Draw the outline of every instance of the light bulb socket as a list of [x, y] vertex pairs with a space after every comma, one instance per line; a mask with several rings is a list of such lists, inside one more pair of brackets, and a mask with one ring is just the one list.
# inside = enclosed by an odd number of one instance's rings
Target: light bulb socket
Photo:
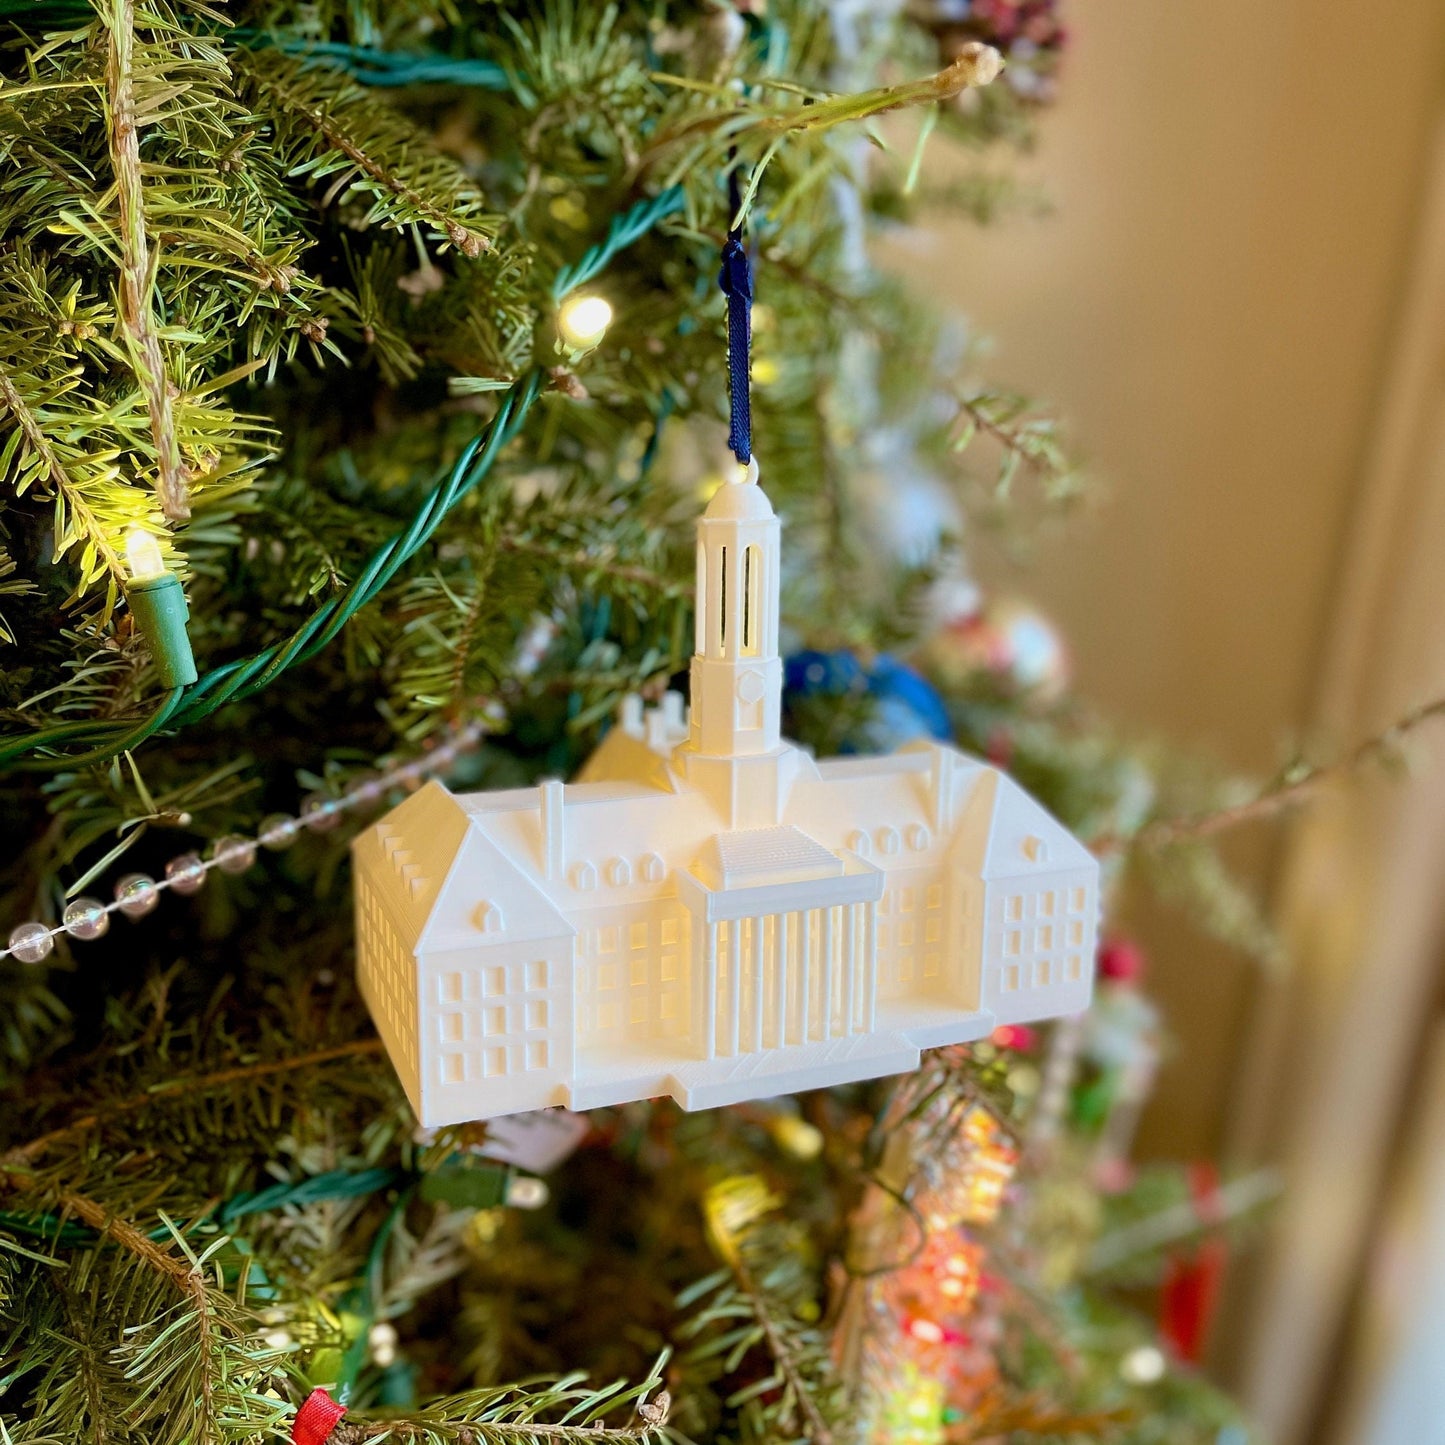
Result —
[[160, 575], [133, 582], [126, 588], [126, 596], [135, 627], [146, 639], [160, 679], [167, 688], [183, 687], [197, 681], [198, 675], [187, 628], [189, 614], [183, 585], [174, 573], [166, 572]]

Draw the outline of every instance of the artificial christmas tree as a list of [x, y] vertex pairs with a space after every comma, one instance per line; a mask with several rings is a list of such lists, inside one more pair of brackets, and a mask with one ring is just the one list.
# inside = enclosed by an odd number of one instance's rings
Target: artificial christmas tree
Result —
[[[1238, 935], [1254, 924], [1199, 840], [1298, 796], [1321, 774], [1292, 772], [1246, 807], [1170, 820], [1168, 780], [1068, 700], [1061, 645], [1033, 672], [976, 651], [980, 630], [1058, 640], [1033, 613], [1004, 613], [972, 587], [960, 538], [977, 501], [993, 516], [1018, 492], [1065, 502], [1079, 484], [1051, 421], [978, 379], [961, 333], [867, 263], [866, 235], [932, 195], [920, 155], [932, 129], [977, 150], [1022, 142], [1055, 84], [1063, 33], [1051, 5], [559, 0], [528, 6], [469, 0], [0, 0], [0, 627], [6, 956], [0, 959], [0, 1424], [12, 1442], [704, 1440], [1243, 1439], [1234, 1411], [1121, 1300], [1262, 1194], [1222, 1183], [1219, 1208], [1195, 1211], [1180, 1171], [1131, 1172], [1118, 1155], [1140, 1101], [1106, 1083], [1129, 1069], [1077, 1018], [1037, 1034], [1023, 1021], [1085, 1002], [1097, 868], [1042, 811], [1091, 844], [1112, 887], [1124, 858], [1167, 857]], [[990, 1008], [1008, 1027], [931, 1052], [902, 1080], [854, 1082], [684, 1115], [667, 1099], [419, 1129], [356, 990], [348, 850], [410, 892], [422, 851], [447, 852], [447, 798], [524, 796], [538, 826], [567, 800], [543, 780], [666, 768], [694, 620], [693, 519], [725, 481], [751, 382], [751, 421], [787, 544], [754, 614], [749, 573], [718, 606], [741, 641], [767, 618], [760, 691], [701, 658], [692, 675], [693, 719], [710, 733], [743, 709], [823, 758], [910, 746], [848, 838], [767, 859], [845, 885], [933, 847], [950, 736], [989, 764], [959, 766], [1028, 816], [1010, 866], [1076, 872], [1049, 893], [1064, 939], [998, 968], [1059, 964], [1045, 1007]], [[711, 1038], [767, 1030], [762, 967], [747, 992], [735, 967]], [[530, 895], [514, 880], [469, 902], [481, 937], [517, 929]], [[596, 856], [555, 859], [644, 882], [662, 848], [597, 840]], [[836, 1012], [809, 984], [773, 1016], [774, 1047]], [[937, 197], [991, 215], [1012, 195], [993, 167]], [[732, 798], [728, 750], [701, 746], [693, 785]], [[878, 762], [793, 764], [872, 787]], [[362, 887], [362, 986], [380, 1003]], [[757, 858], [719, 844], [717, 878], [749, 873]], [[723, 840], [771, 796], [739, 790]], [[472, 1098], [423, 1119], [496, 1113]], [[971, 966], [957, 938], [938, 976]]]

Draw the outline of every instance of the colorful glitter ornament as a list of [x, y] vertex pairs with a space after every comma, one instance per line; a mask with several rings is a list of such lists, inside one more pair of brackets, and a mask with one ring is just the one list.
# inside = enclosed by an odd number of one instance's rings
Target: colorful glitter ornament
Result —
[[1051, 621], [1033, 605], [1014, 599], [991, 600], [973, 612], [944, 622], [916, 653], [913, 659], [925, 674], [937, 680], [946, 692], [967, 692], [985, 681], [1010, 695], [1045, 705], [1057, 700], [1069, 686], [1071, 667], [1066, 645]]

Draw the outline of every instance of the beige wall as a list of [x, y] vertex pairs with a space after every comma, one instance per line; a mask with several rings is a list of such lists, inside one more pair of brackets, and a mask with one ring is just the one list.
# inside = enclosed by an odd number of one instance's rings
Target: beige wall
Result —
[[[1365, 7], [1343, 1], [1072, 0], [1073, 41], [1060, 104], [1042, 123], [1040, 151], [1028, 167], [1054, 202], [1052, 217], [1006, 219], [990, 232], [953, 219], [890, 244], [998, 340], [988, 377], [1057, 399], [1105, 490], [1097, 507], [1040, 548], [1030, 574], [1015, 581], [1055, 612], [1073, 642], [1081, 690], [1130, 727], [1155, 730], [1239, 768], [1269, 770], [1308, 723], [1337, 568], [1415, 219], [1415, 196], [1445, 55], [1445, 5], [1429, 0]], [[1155, 986], [1182, 1037], [1145, 1128], [1145, 1147], [1186, 1154], [1220, 1147], [1254, 981], [1251, 964], [1144, 916], [1139, 924], [1154, 940]], [[1270, 844], [1262, 837], [1239, 845], [1244, 865], [1266, 879]], [[979, 556], [981, 572], [1010, 586], [1001, 560]]]

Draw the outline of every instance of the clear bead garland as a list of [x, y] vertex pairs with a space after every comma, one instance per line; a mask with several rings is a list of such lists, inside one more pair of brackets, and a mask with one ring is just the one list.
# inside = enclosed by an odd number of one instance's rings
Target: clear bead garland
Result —
[[[21, 922], [10, 934], [0, 959], [13, 958], [24, 964], [42, 964], [52, 953], [57, 936], [81, 940], [98, 939], [108, 932], [112, 914], [119, 913], [134, 921], [152, 913], [167, 890], [187, 897], [200, 891], [212, 869], [238, 876], [256, 863], [258, 846], [274, 851], [285, 850], [305, 832], [326, 833], [335, 827], [349, 810], [377, 805], [394, 788], [417, 783], [427, 775], [450, 768], [460, 754], [477, 746], [487, 729], [481, 722], [461, 727], [422, 756], [392, 770], [360, 778], [347, 793], [335, 798], [313, 793], [302, 802], [299, 818], [278, 814], [265, 818], [255, 838], [228, 835], [213, 842], [205, 858], [191, 850], [170, 859], [160, 880], [138, 873], [127, 873], [116, 882], [113, 901], [105, 904], [89, 896], [72, 900], [65, 908], [61, 923], [53, 928], [36, 921]], [[497, 709], [485, 709], [486, 724], [494, 725], [501, 719]]]

